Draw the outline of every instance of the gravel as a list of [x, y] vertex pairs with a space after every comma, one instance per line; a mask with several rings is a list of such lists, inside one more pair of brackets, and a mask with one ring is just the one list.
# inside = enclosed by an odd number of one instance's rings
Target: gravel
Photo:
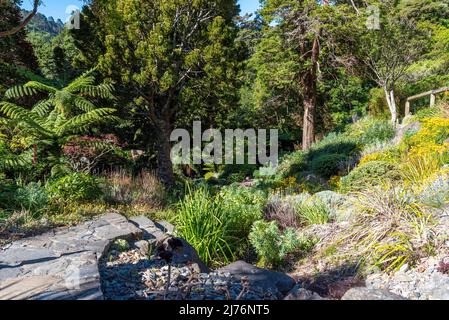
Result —
[[[112, 248], [100, 264], [100, 271], [103, 295], [106, 300], [237, 300], [275, 300], [280, 298], [279, 292], [267, 290], [250, 285], [246, 279], [237, 280], [231, 274], [219, 272], [201, 273], [198, 264], [183, 265], [170, 264], [154, 256], [143, 255], [141, 249], [137, 248], [122, 252]], [[170, 275], [170, 286], [166, 285]], [[143, 244], [138, 243], [139, 247]]]

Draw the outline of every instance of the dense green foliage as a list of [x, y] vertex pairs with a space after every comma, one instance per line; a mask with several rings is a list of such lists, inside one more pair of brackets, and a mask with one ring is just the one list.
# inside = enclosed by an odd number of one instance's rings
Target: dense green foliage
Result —
[[54, 201], [61, 202], [69, 201], [67, 202], [98, 200], [102, 195], [102, 191], [100, 186], [100, 182], [96, 178], [86, 174], [75, 173], [68, 175], [47, 183], [46, 188], [47, 192]]
[[397, 180], [399, 180], [400, 174], [395, 165], [382, 161], [372, 161], [358, 167], [352, 171], [351, 171], [349, 175], [343, 178], [341, 182], [343, 191], [360, 191], [379, 184], [382, 182], [391, 182]]
[[[374, 266], [392, 272], [406, 263], [412, 264], [439, 246], [434, 231], [435, 212], [448, 206], [449, 123], [448, 96], [440, 93], [431, 109], [426, 98], [412, 102], [411, 115], [405, 118], [405, 98], [419, 93], [449, 85], [449, 7], [446, 0], [364, 0], [358, 1], [264, 0], [255, 17], [240, 17], [237, 0], [93, 0], [86, 1], [81, 16], [81, 30], [67, 30], [61, 24], [38, 14], [26, 28], [9, 37], [0, 37], [0, 236], [9, 240], [10, 233], [26, 234], [42, 226], [72, 224], [113, 209], [126, 215], [142, 215], [175, 223], [177, 234], [191, 243], [206, 264], [215, 267], [240, 259], [279, 269], [310, 255], [311, 261], [356, 262], [359, 268]], [[186, 128], [190, 133], [193, 120], [200, 120], [204, 129], [279, 129], [281, 159], [278, 166], [206, 164], [172, 165], [170, 135], [175, 128]], [[21, 24], [20, 0], [0, 1], [0, 32]], [[371, 19], [370, 4], [379, 8], [379, 29]], [[412, 125], [405, 133], [399, 125]]]

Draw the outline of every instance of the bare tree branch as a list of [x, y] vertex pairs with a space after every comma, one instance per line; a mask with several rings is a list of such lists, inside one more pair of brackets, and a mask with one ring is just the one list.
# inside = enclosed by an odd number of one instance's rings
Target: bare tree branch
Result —
[[27, 26], [28, 24], [36, 14], [37, 13], [40, 1], [41, 0], [34, 0], [34, 6], [32, 11], [28, 16], [27, 18], [22, 21], [20, 25], [10, 30], [6, 31], [0, 31], [0, 38], [11, 36], [17, 33]]

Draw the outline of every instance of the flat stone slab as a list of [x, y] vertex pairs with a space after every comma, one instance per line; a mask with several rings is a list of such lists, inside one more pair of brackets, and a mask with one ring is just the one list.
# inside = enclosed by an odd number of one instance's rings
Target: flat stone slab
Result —
[[143, 236], [143, 231], [119, 214], [110, 213], [75, 227], [58, 229], [33, 238], [25, 239], [12, 243], [0, 249], [0, 300], [10, 299], [57, 300], [67, 299], [72, 300], [90, 300], [103, 299], [98, 268], [98, 262], [116, 239], [138, 238]]

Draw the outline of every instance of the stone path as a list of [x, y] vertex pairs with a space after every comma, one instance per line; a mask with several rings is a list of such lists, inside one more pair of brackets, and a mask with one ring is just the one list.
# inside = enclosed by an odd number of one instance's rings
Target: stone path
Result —
[[103, 299], [100, 282], [100, 276], [98, 268], [98, 262], [114, 240], [121, 238], [133, 238], [142, 236], [143, 231], [122, 216], [114, 213], [110, 213], [88, 222], [72, 228], [62, 228], [33, 238], [21, 240], [8, 245], [0, 250], [0, 300], [9, 299], [34, 299], [41, 300], [64, 299]]
[[218, 299], [237, 299], [246, 300], [281, 299], [294, 287], [295, 281], [287, 275], [258, 268], [243, 262], [237, 262], [215, 272], [210, 272], [200, 259], [195, 249], [184, 240], [172, 237], [173, 227], [166, 223], [156, 223], [144, 217], [136, 217], [129, 220], [118, 214], [110, 213], [72, 228], [61, 228], [39, 236], [14, 242], [0, 249], [0, 300], [97, 300], [110, 299], [115, 300], [138, 299], [154, 300], [163, 299], [213, 300]]

